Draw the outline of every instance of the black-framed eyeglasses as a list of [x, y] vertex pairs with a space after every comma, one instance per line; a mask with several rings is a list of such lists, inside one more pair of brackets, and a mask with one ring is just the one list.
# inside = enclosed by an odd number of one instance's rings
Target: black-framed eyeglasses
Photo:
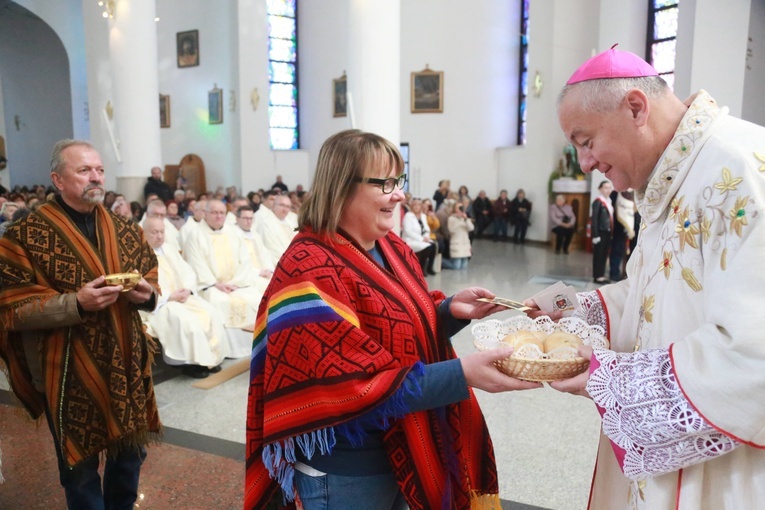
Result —
[[380, 186], [384, 194], [391, 194], [396, 188], [401, 189], [406, 185], [408, 178], [406, 174], [402, 174], [398, 176], [385, 179], [369, 178], [355, 178], [353, 182], [362, 182]]

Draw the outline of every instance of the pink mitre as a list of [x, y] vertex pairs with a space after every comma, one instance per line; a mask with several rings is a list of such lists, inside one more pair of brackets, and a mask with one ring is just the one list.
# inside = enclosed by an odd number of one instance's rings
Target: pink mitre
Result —
[[607, 50], [589, 59], [576, 70], [566, 83], [568, 85], [590, 80], [601, 79], [658, 76], [657, 71], [649, 64], [641, 58], [631, 52], [615, 50], [617, 43]]

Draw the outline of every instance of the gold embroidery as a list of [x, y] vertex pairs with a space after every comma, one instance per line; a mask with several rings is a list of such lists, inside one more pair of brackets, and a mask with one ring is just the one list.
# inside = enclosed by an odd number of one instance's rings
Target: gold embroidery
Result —
[[702, 235], [704, 244], [706, 243], [711, 235], [711, 231], [712, 221], [704, 214], [700, 223], [700, 228]]
[[729, 191], [733, 191], [737, 189], [737, 185], [741, 183], [744, 180], [741, 177], [733, 178], [729, 169], [725, 167], [722, 170], [723, 182], [718, 182], [713, 186], [717, 189], [722, 193]]
[[721, 257], [721, 261], [720, 262], [722, 271], [727, 269], [727, 248], [726, 248], [722, 251]]
[[662, 260], [659, 266], [659, 271], [663, 271], [666, 279], [669, 280], [670, 274], [671, 274], [673, 253], [670, 251], [664, 251]]
[[741, 197], [737, 198], [734, 206], [729, 213], [731, 219], [730, 227], [740, 238], [742, 235], [742, 227], [748, 224], [745, 208], [750, 197]]
[[652, 323], [653, 319], [652, 310], [654, 306], [655, 300], [655, 295], [651, 295], [649, 296], [645, 296], [640, 310], [640, 314], [641, 314], [647, 323]]
[[765, 172], [765, 154], [761, 154], [757, 152], [753, 153], [755, 158], [764, 164], [757, 169], [761, 172]]
[[698, 226], [691, 222], [689, 218], [690, 214], [688, 206], [687, 206], [679, 216], [679, 220], [675, 230], [679, 234], [680, 247], [680, 251], [684, 250], [686, 244], [687, 244], [694, 248], [698, 248], [698, 245], [696, 241], [696, 237], [699, 232]]
[[673, 199], [671, 203], [669, 215], [670, 219], [674, 219], [677, 214], [679, 214], [683, 206], [684, 196]]
[[688, 268], [683, 268], [681, 273], [683, 278], [692, 290], [698, 292], [702, 290], [702, 286], [696, 277], [692, 269]]
[[642, 501], [645, 501], [644, 490], [647, 484], [645, 481], [639, 481], [637, 482], [638, 488], [638, 492], [640, 497]]

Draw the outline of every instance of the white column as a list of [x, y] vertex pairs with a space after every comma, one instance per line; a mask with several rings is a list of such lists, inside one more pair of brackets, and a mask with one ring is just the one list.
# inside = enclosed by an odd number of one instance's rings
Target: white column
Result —
[[747, 42], [751, 1], [747, 0], [735, 0], [727, 2], [720, 2], [716, 0], [683, 0], [679, 7], [675, 81], [675, 93], [682, 99], [703, 88], [709, 92], [719, 105], [729, 107], [732, 115], [741, 117], [744, 94]]
[[[381, 135], [397, 146], [400, 142], [401, 119], [400, 32], [401, 23], [400, 16], [400, 0], [351, 0], [349, 22], [349, 40], [348, 89], [356, 128]], [[395, 225], [394, 230], [400, 233], [400, 214], [394, 210]]]
[[400, 0], [351, 0], [349, 22], [349, 39], [348, 90], [351, 96], [356, 128], [381, 135], [397, 145], [400, 141], [400, 105], [401, 87], [400, 54]]
[[117, 0], [115, 16], [110, 20], [109, 41], [114, 113], [114, 133], [121, 160], [116, 171], [118, 192], [124, 193], [129, 200], [143, 199], [142, 188], [153, 166], [163, 167], [161, 152], [158, 97], [159, 93], [157, 55], [156, 9], [155, 0], [143, 0], [137, 1]]

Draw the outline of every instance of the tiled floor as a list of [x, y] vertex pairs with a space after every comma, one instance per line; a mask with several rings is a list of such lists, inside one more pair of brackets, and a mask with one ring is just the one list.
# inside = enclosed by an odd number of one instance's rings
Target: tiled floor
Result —
[[[135, 508], [156, 510], [175, 509], [241, 509], [244, 466], [245, 413], [248, 378], [246, 373], [210, 390], [192, 388], [193, 380], [181, 375], [178, 370], [160, 365], [155, 372], [156, 390], [162, 420], [166, 428], [165, 441], [161, 446], [151, 447], [141, 475], [141, 499]], [[536, 390], [498, 394], [477, 393], [495, 445], [504, 508], [516, 510], [550, 509], [561, 510], [580, 510], [586, 507], [599, 427], [599, 417], [590, 401], [557, 392], [547, 387]], [[582, 252], [556, 256], [548, 247], [531, 244], [523, 246], [479, 240], [474, 245], [475, 254], [467, 270], [443, 272], [429, 279], [432, 288], [439, 288], [448, 294], [467, 286], [485, 286], [500, 296], [521, 300], [561, 279], [581, 290], [591, 289], [591, 256]], [[4, 377], [0, 374], [0, 445], [6, 482], [0, 485], [0, 510], [65, 509], [62, 491], [58, 485], [52, 442], [46, 425], [34, 426], [14, 404]], [[474, 351], [469, 327], [454, 337], [455, 348], [460, 355]], [[507, 311], [495, 318], [507, 318], [519, 312]]]

